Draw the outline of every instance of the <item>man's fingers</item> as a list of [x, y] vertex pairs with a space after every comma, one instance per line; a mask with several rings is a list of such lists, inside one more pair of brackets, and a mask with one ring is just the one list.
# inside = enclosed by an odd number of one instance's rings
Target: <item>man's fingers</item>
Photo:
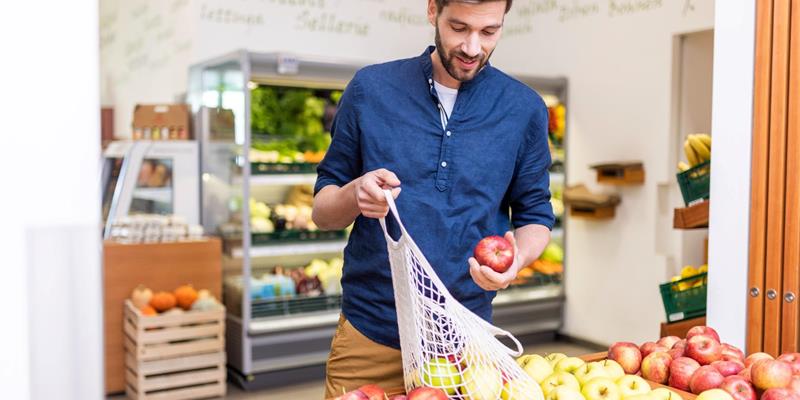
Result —
[[486, 280], [499, 287], [501, 287], [505, 284], [505, 280], [502, 274], [499, 273], [486, 266], [482, 266], [480, 270]]
[[388, 170], [384, 169], [379, 169], [374, 172], [380, 178], [381, 182], [392, 187], [396, 187], [401, 185], [400, 181], [394, 173]]
[[370, 179], [365, 182], [363, 186], [363, 189], [370, 198], [373, 203], [377, 203], [386, 204], [386, 199], [385, 195], [383, 191], [375, 180]]

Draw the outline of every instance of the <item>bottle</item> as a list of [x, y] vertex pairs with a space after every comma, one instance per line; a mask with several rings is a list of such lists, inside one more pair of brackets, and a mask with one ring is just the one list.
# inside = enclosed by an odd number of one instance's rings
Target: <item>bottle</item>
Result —
[[161, 138], [161, 132], [159, 128], [158, 127], [154, 127], [152, 130], [152, 140], [160, 140]]

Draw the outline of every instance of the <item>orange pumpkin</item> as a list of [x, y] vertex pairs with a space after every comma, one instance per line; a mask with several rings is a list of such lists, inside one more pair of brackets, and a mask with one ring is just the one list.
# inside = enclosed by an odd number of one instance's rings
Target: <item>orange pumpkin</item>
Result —
[[158, 314], [157, 312], [152, 306], [148, 305], [145, 305], [141, 307], [140, 308], [141, 313], [145, 316], [153, 316]]
[[190, 285], [183, 285], [174, 290], [174, 294], [178, 305], [185, 310], [189, 310], [194, 302], [198, 297], [198, 292]]
[[171, 293], [162, 291], [154, 294], [151, 299], [150, 304], [156, 311], [160, 312], [164, 312], [176, 306], [176, 297]]

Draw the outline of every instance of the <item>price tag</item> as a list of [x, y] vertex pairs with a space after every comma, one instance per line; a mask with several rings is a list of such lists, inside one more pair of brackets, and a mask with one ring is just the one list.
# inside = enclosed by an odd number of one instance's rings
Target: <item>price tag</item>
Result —
[[287, 75], [294, 75], [298, 74], [299, 70], [299, 61], [296, 57], [285, 55], [278, 55], [278, 63], [277, 70], [278, 74]]

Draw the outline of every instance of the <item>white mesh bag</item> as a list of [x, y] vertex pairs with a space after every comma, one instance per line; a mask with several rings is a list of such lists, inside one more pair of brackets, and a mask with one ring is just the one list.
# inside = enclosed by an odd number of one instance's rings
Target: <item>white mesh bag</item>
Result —
[[[396, 242], [389, 236], [384, 218], [380, 219], [387, 245], [392, 274], [403, 363], [405, 387], [407, 391], [422, 385], [443, 389], [451, 399], [493, 400], [543, 400], [543, 396], [539, 385], [521, 369], [512, 356], [518, 356], [523, 352], [520, 343], [510, 333], [488, 323], [456, 301], [438, 277], [429, 263], [403, 226], [390, 191], [385, 190], [386, 199], [402, 234]], [[507, 337], [516, 344], [516, 350], [511, 349], [497, 339], [497, 335]]]

